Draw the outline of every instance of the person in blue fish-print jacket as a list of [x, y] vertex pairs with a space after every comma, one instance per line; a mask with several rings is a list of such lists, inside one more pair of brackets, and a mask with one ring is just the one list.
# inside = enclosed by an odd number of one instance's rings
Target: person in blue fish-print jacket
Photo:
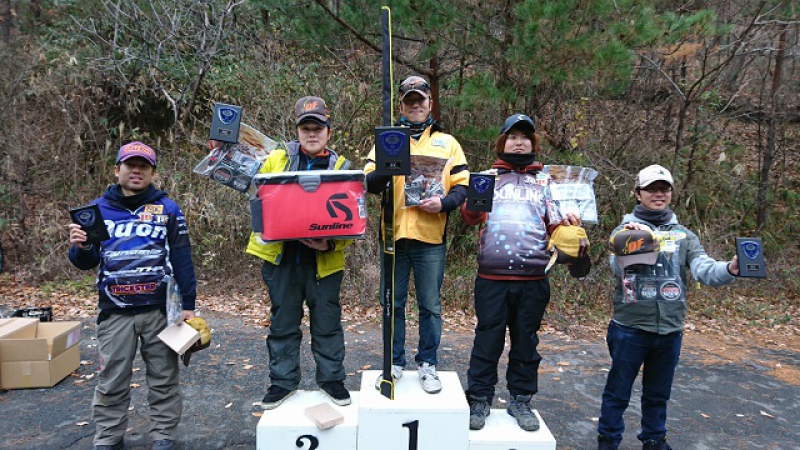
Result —
[[69, 223], [69, 261], [79, 269], [87, 270], [98, 266], [97, 286], [99, 295], [99, 312], [97, 320], [97, 336], [100, 366], [93, 402], [93, 418], [96, 424], [95, 450], [123, 449], [128, 419], [133, 361], [138, 347], [146, 368], [152, 449], [159, 450], [173, 450], [177, 428], [182, 412], [182, 400], [179, 390], [179, 370], [177, 354], [156, 336], [167, 326], [166, 305], [168, 279], [174, 277], [182, 296], [183, 320], [195, 318], [196, 281], [188, 231], [184, 215], [176, 203], [152, 184], [156, 171], [156, 152], [149, 146], [140, 142], [130, 142], [119, 149], [114, 172], [118, 182], [108, 187], [102, 196], [92, 202], [99, 207], [111, 239], [88, 246], [86, 233], [79, 224]]

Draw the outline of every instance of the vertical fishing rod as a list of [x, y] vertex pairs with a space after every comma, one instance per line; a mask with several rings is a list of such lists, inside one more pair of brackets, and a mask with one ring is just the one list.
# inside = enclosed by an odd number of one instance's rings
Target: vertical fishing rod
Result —
[[[383, 217], [384, 227], [382, 247], [382, 271], [381, 275], [383, 288], [381, 293], [383, 306], [382, 316], [383, 346], [384, 353], [382, 379], [380, 385], [380, 394], [390, 399], [394, 399], [394, 380], [392, 376], [393, 345], [395, 316], [395, 292], [394, 285], [395, 279], [394, 218], [394, 177], [390, 175], [388, 185], [383, 202]], [[391, 10], [388, 6], [382, 6], [381, 11], [382, 43], [382, 126], [389, 126], [393, 125], [393, 78], [392, 61]]]

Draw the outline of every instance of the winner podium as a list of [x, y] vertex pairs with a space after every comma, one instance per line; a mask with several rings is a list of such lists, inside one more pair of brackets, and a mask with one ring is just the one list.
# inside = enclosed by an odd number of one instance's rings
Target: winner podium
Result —
[[[505, 409], [492, 409], [483, 430], [469, 430], [469, 409], [460, 380], [454, 371], [438, 371], [443, 390], [437, 394], [427, 394], [421, 389], [417, 371], [404, 371], [403, 377], [395, 382], [395, 400], [384, 398], [375, 387], [375, 380], [381, 375], [381, 371], [371, 370], [361, 373], [360, 392], [351, 392], [352, 402], [349, 406], [335, 406], [321, 391], [298, 391], [276, 409], [264, 411], [257, 427], [257, 450], [301, 449], [305, 450], [324, 449], [347, 450], [420, 450], [437, 449], [460, 450], [556, 450], [556, 441], [536, 410], [541, 426], [539, 430], [532, 432], [523, 431]], [[326, 402], [344, 416], [344, 422], [326, 430], [319, 429], [305, 414], [306, 408]]]

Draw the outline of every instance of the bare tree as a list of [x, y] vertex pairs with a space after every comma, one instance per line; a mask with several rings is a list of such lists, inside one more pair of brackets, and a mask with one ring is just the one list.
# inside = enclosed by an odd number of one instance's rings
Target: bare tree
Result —
[[185, 0], [174, 1], [162, 0], [152, 0], [143, 3], [132, 0], [101, 0], [103, 10], [94, 18], [76, 20], [99, 50], [96, 63], [99, 68], [115, 80], [117, 86], [134, 86], [146, 79], [146, 87], [154, 96], [162, 98], [169, 104], [173, 117], [171, 141], [174, 149], [186, 130], [188, 121], [195, 110], [198, 94], [215, 58], [223, 52], [223, 45], [236, 7], [242, 4], [244, 0], [203, 1]]
[[757, 197], [757, 231], [761, 234], [766, 223], [768, 209], [767, 201], [770, 173], [773, 165], [777, 147], [777, 139], [778, 117], [780, 109], [780, 93], [782, 86], [782, 78], [784, 62], [786, 53], [787, 33], [787, 27], [784, 23], [779, 26], [778, 44], [775, 52], [774, 69], [772, 76], [767, 116], [768, 123], [766, 144], [761, 153], [762, 158]]

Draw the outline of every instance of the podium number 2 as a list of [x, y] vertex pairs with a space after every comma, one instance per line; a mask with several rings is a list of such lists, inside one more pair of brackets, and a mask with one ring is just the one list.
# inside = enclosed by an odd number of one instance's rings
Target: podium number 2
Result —
[[302, 448], [305, 444], [301, 441], [304, 439], [308, 439], [310, 446], [308, 450], [314, 450], [319, 446], [319, 442], [317, 438], [315, 436], [311, 435], [301, 435], [296, 441], [296, 445], [298, 448]]
[[418, 450], [418, 435], [419, 421], [415, 419], [414, 421], [406, 423], [401, 426], [409, 428], [409, 441], [408, 450]]

